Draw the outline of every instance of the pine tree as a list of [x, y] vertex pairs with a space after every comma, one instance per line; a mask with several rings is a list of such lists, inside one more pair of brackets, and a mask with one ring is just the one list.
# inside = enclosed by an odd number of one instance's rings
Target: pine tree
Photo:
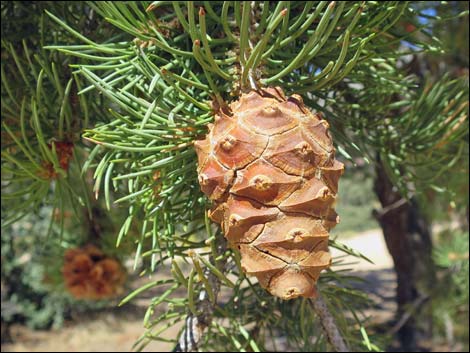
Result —
[[[271, 95], [275, 87], [294, 99], [309, 115], [321, 114], [329, 126], [338, 158], [353, 166], [357, 156], [374, 163], [378, 155], [384, 172], [406, 201], [431, 189], [448, 192], [435, 181], [468, 155], [468, 78], [447, 76], [423, 83], [405, 71], [401, 57], [417, 51], [442, 55], [441, 42], [428, 31], [430, 24], [469, 14], [455, 13], [443, 18], [426, 15], [412, 2], [255, 2], [179, 2], [159, 1], [155, 2], [105, 2], [45, 4], [27, 10], [22, 3], [2, 4], [2, 18], [28, 16], [38, 29], [28, 40], [12, 26], [2, 26], [2, 226], [7, 227], [47, 203], [60, 213], [58, 228], [52, 221], [49, 232], [57, 239], [69, 238], [64, 214], [67, 208], [90, 226], [81, 242], [107, 243], [93, 225], [99, 224], [100, 209], [120, 219], [121, 228], [115, 232], [116, 254], [129, 256], [128, 243], [135, 243], [135, 268], [143, 264], [143, 275], [149, 276], [166, 268], [172, 273], [170, 278], [154, 280], [122, 299], [123, 305], [150, 288], [161, 288], [161, 295], [154, 298], [143, 320], [147, 331], [137, 343], [139, 349], [153, 339], [162, 339], [162, 332], [179, 322], [185, 322], [179, 336], [174, 338], [176, 351], [208, 350], [269, 350], [296, 349], [304, 351], [379, 349], [368, 338], [361, 310], [368, 298], [352, 287], [342, 259], [337, 259], [318, 278], [316, 298], [299, 298], [286, 301], [273, 296], [242, 271], [245, 266], [238, 250], [230, 248], [218, 226], [210, 222], [209, 211], [214, 205], [201, 191], [200, 182], [204, 191], [203, 161], [197, 159], [194, 141], [203, 140], [216, 116], [230, 115], [230, 104], [249, 94]], [[355, 258], [363, 256], [332, 238], [328, 244]], [[333, 167], [334, 150], [325, 163], [310, 162], [316, 169]], [[253, 139], [242, 140], [252, 150], [257, 143]], [[429, 17], [429, 23], [419, 23], [420, 15]], [[39, 17], [32, 12], [39, 10], [48, 13]], [[277, 347], [282, 338], [288, 339], [284, 346]], [[286, 164], [295, 164], [290, 156]]]

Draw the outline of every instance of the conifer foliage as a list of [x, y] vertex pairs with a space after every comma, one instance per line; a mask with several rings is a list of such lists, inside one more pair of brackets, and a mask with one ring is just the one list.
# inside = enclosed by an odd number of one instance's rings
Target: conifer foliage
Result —
[[[380, 154], [390, 176], [405, 196], [426, 191], [434, 182], [419, 177], [423, 170], [447, 171], [456, 163], [455, 152], [464, 153], [468, 134], [468, 79], [446, 76], [420, 87], [416, 78], [405, 73], [400, 58], [405, 54], [420, 52], [442, 54], [441, 42], [427, 30], [431, 23], [447, 19], [428, 15], [426, 24], [418, 20], [424, 15], [414, 2], [316, 1], [196, 1], [114, 2], [102, 1], [35, 5], [28, 9], [21, 1], [2, 5], [2, 226], [7, 227], [46, 204], [54, 210], [48, 238], [65, 252], [63, 236], [68, 234], [65, 209], [71, 209], [76, 219], [86, 219], [92, 226], [74, 247], [98, 242], [104, 251], [106, 239], [117, 240], [106, 250], [128, 257], [132, 251], [142, 276], [163, 275], [163, 279], [150, 278], [147, 284], [123, 298], [122, 305], [149, 289], [158, 290], [144, 317], [145, 332], [136, 344], [139, 350], [152, 339], [161, 339], [168, 328], [182, 321], [180, 336], [171, 338], [177, 350], [275, 350], [296, 349], [306, 351], [378, 349], [367, 336], [361, 311], [368, 297], [353, 289], [342, 258], [330, 259], [328, 244], [353, 257], [364, 257], [327, 235], [337, 221], [333, 206], [343, 165], [336, 158], [353, 165], [355, 158]], [[125, 277], [123, 270], [104, 253], [94, 260], [80, 250], [69, 250], [62, 274], [70, 281], [70, 266], [77, 266], [104, 285], [88, 296], [115, 293]], [[38, 28], [29, 40], [20, 40], [11, 25], [3, 25], [3, 18], [27, 18]], [[113, 216], [119, 227], [112, 236], [96, 235], [100, 218], [97, 207]], [[449, 17], [467, 16], [460, 12]], [[211, 219], [222, 224], [222, 231]], [[244, 273], [256, 275], [257, 281]]]

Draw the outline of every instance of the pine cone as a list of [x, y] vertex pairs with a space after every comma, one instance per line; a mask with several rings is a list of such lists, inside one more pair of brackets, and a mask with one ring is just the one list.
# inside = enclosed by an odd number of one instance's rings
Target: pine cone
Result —
[[67, 250], [64, 255], [64, 263], [62, 269], [65, 285], [68, 291], [77, 299], [87, 299], [96, 300], [110, 298], [119, 294], [125, 281], [126, 275], [124, 268], [117, 260], [106, 256], [102, 251], [94, 246], [90, 244], [82, 248], [72, 248]]
[[198, 159], [198, 172], [201, 189], [216, 205], [211, 213], [211, 219], [221, 224], [225, 236], [232, 247], [240, 251], [242, 267], [246, 273], [257, 277], [260, 284], [272, 294], [284, 299], [315, 296], [315, 284], [321, 271], [330, 266], [331, 258], [328, 249], [328, 231], [339, 222], [333, 207], [339, 179], [344, 170], [343, 164], [335, 160], [335, 150], [328, 131], [329, 125], [320, 115], [311, 113], [304, 105], [301, 97], [297, 95], [287, 98], [280, 88], [269, 88], [261, 91], [243, 94], [238, 101], [231, 104], [231, 116], [219, 111], [206, 139], [195, 143]]

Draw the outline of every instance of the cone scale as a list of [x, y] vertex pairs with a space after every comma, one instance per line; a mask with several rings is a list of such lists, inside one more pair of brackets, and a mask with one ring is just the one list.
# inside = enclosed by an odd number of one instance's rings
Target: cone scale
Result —
[[240, 251], [242, 268], [247, 274], [256, 276], [261, 286], [267, 289], [270, 293], [283, 299], [315, 296], [315, 285], [322, 270], [330, 267], [331, 259], [328, 248], [329, 230], [339, 222], [333, 207], [338, 187], [338, 181], [344, 170], [343, 164], [335, 160], [335, 152], [326, 121], [306, 108], [300, 96], [286, 97], [280, 88], [269, 88], [241, 95], [239, 100], [230, 104], [231, 114], [219, 111], [215, 117], [215, 123], [209, 125], [209, 132], [205, 139], [194, 142], [198, 158], [198, 173], [201, 190], [215, 203], [209, 217], [220, 225], [231, 247]]

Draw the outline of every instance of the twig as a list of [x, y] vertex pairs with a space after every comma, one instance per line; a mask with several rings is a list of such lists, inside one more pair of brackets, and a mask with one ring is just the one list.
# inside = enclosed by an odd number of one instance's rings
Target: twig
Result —
[[[214, 293], [215, 299], [215, 304], [211, 303], [210, 299], [205, 289], [201, 290], [198, 300], [196, 304], [196, 308], [198, 315], [189, 314], [186, 318], [184, 328], [173, 351], [174, 352], [194, 352], [198, 351], [198, 346], [204, 334], [205, 330], [211, 323], [215, 305], [217, 301], [217, 297], [220, 289], [220, 279], [212, 273], [209, 269], [206, 269], [205, 273]], [[216, 237], [216, 243], [218, 238], [219, 238], [216, 248], [217, 254], [220, 255], [226, 250], [226, 240], [222, 237]], [[226, 260], [217, 261], [222, 271], [226, 264]], [[215, 265], [214, 258], [211, 262]]]
[[319, 292], [317, 292], [317, 297], [311, 300], [314, 310], [319, 317], [323, 329], [328, 341], [336, 352], [348, 352], [350, 351], [345, 342], [335, 322], [335, 321], [326, 304]]
[[[254, 77], [253, 68], [249, 68], [248, 71], [248, 75], [249, 83], [251, 90], [255, 90], [255, 91], [259, 89], [258, 85]], [[256, 3], [255, 1], [252, 1], [250, 5], [251, 7], [251, 18], [254, 19], [256, 18], [255, 12], [254, 10]], [[251, 56], [254, 48], [251, 38], [248, 38], [248, 42], [250, 49], [250, 54]], [[255, 34], [255, 30], [254, 25], [257, 21], [252, 21], [252, 23], [250, 27], [250, 32]], [[244, 68], [243, 66], [243, 70], [246, 70], [245, 66]], [[241, 86], [243, 86], [243, 82], [242, 81]]]
[[404, 198], [400, 198], [400, 199], [389, 205], [385, 207], [380, 210], [373, 210], [374, 216], [378, 220], [383, 217], [388, 213], [393, 210], [395, 210], [403, 206], [409, 202]]
[[410, 318], [426, 300], [430, 298], [430, 296], [428, 295], [423, 295], [419, 297], [411, 304], [411, 305], [409, 309], [403, 314], [398, 322], [392, 327], [388, 333], [389, 335], [393, 335], [397, 333], [406, 323]]

